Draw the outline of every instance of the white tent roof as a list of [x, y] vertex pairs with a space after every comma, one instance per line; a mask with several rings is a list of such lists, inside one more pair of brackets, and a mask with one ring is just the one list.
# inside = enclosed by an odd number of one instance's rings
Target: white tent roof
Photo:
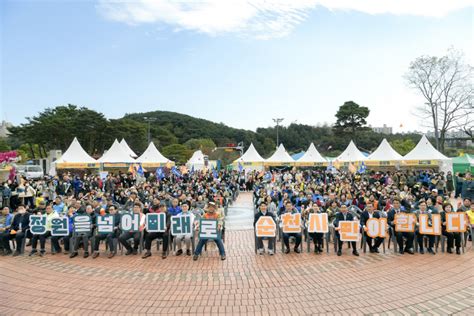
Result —
[[120, 144], [123, 148], [125, 152], [129, 154], [130, 157], [134, 158], [138, 157], [137, 156], [129, 146], [123, 137], [122, 140], [121, 139]]
[[410, 151], [405, 157], [404, 155], [404, 160], [448, 160], [451, 159], [445, 156], [434, 148], [425, 135], [421, 139], [412, 151]]
[[403, 158], [399, 153], [394, 150], [386, 139], [384, 138], [378, 147], [373, 153], [368, 156], [367, 160], [387, 161], [402, 160]]
[[313, 143], [311, 143], [308, 149], [297, 161], [300, 162], [326, 162], [326, 159], [323, 158], [316, 148]]
[[187, 164], [195, 165], [199, 164], [203, 164], [204, 166], [204, 155], [201, 150], [198, 150], [194, 152], [192, 156], [188, 161]]
[[129, 153], [125, 151], [122, 145], [115, 139], [114, 143], [112, 145], [108, 151], [99, 159], [99, 162], [104, 163], [134, 163], [135, 161], [136, 160], [131, 157], [130, 157]]
[[351, 141], [347, 147], [336, 159], [342, 162], [346, 162], [361, 161], [366, 160], [366, 157], [361, 153], [352, 140]]
[[150, 142], [150, 143], [147, 148], [143, 153], [141, 156], [136, 159], [136, 162], [145, 163], [166, 163], [170, 160], [163, 156], [156, 147], [153, 142]]
[[240, 162], [264, 162], [264, 157], [263, 159], [259, 153], [258, 153], [253, 144], [252, 142], [249, 147], [245, 153], [239, 158], [234, 161], [235, 163]]
[[97, 163], [97, 160], [96, 160], [89, 155], [87, 153], [82, 147], [76, 137], [75, 137], [69, 147], [59, 159], [54, 162], [57, 163]]
[[280, 144], [276, 151], [274, 152], [272, 156], [267, 159], [266, 162], [278, 162], [285, 163], [294, 162], [293, 158], [290, 156], [284, 147], [283, 144]]

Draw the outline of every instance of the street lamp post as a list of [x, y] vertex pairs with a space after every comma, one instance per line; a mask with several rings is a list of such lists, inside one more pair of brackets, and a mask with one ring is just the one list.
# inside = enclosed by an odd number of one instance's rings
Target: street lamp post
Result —
[[279, 143], [279, 123], [280, 123], [285, 119], [283, 118], [273, 118], [273, 120], [276, 124], [277, 136], [277, 141], [276, 146], [278, 149]]

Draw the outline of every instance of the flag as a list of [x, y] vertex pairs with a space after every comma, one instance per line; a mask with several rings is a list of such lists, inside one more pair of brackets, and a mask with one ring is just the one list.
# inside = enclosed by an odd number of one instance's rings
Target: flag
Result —
[[211, 163], [211, 168], [214, 179], [217, 179], [218, 178], [218, 174], [216, 170], [212, 164]]
[[179, 177], [183, 176], [182, 175], [178, 169], [174, 166], [171, 168], [171, 172], [176, 176]]
[[166, 167], [169, 169], [173, 168], [172, 167], [172, 165], [171, 161], [169, 161], [166, 163]]
[[139, 164], [137, 168], [137, 174], [143, 177], [144, 175], [144, 169], [143, 169], [141, 164]]
[[264, 177], [265, 182], [266, 181], [270, 181], [272, 178], [272, 174], [269, 172], [267, 172]]
[[216, 170], [220, 170], [221, 168], [221, 160], [217, 160], [217, 165]]
[[191, 172], [191, 174], [194, 174], [195, 169], [194, 171], [194, 165], [192, 165]]
[[135, 176], [136, 172], [134, 165], [135, 164], [130, 164], [128, 171], [130, 173], [134, 176]]
[[350, 163], [348, 167], [349, 172], [354, 173], [355, 173], [357, 169], [356, 168], [353, 163]]
[[166, 177], [165, 176], [165, 175], [163, 171], [163, 168], [159, 167], [161, 168], [157, 168], [156, 171], [156, 177], [161, 180]]
[[241, 163], [239, 161], [238, 163], [238, 167], [240, 174], [243, 170], [243, 167]]
[[362, 162], [359, 164], [359, 168], [357, 172], [360, 173], [366, 173], [364, 172], [368, 169], [367, 168], [364, 162]]

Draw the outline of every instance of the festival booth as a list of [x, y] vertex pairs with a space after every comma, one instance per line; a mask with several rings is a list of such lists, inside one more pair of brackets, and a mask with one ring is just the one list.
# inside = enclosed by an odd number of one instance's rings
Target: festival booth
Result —
[[327, 166], [327, 160], [321, 156], [321, 155], [316, 148], [314, 144], [315, 143], [311, 143], [307, 151], [295, 162], [295, 166], [302, 167], [320, 167]]
[[355, 164], [356, 163], [360, 163], [366, 160], [367, 158], [356, 146], [352, 140], [351, 140], [349, 144], [343, 152], [330, 163], [338, 169], [340, 167], [349, 168]]
[[119, 169], [128, 168], [130, 164], [135, 163], [135, 159], [133, 159], [120, 143], [119, 143], [116, 138], [114, 142], [108, 151], [104, 153], [104, 154], [98, 161], [102, 164], [104, 169]]
[[413, 150], [403, 157], [403, 166], [417, 168], [437, 168], [441, 171], [447, 172], [453, 170], [453, 164], [452, 159], [445, 156], [434, 148], [425, 135], [424, 135]]
[[147, 148], [140, 157], [136, 158], [136, 162], [141, 164], [144, 168], [149, 168], [168, 167], [176, 165], [174, 162], [164, 157], [156, 147], [151, 141]]
[[294, 162], [295, 162], [292, 158], [288, 153], [283, 145], [284, 144], [280, 144], [276, 151], [274, 152], [272, 156], [265, 160], [264, 165], [265, 166], [294, 166]]
[[138, 157], [134, 152], [129, 146], [127, 142], [122, 137], [122, 141], [121, 139], [120, 144], [123, 148], [125, 152], [129, 154], [129, 156], [133, 158], [137, 158]]
[[403, 160], [403, 156], [396, 152], [385, 138], [384, 138], [376, 150], [371, 154], [367, 158], [364, 163], [369, 167], [375, 168], [379, 169], [380, 167], [384, 168], [385, 167], [399, 167]]
[[457, 172], [461, 173], [465, 173], [468, 171], [472, 173], [473, 171], [474, 173], [474, 159], [470, 158], [469, 154], [464, 154], [464, 155], [452, 158], [453, 166], [453, 173], [457, 173]]
[[97, 169], [101, 166], [98, 161], [90, 156], [83, 148], [80, 144], [77, 138], [75, 137], [70, 145], [67, 150], [63, 153], [61, 157], [52, 163], [49, 172], [49, 174], [53, 176], [56, 175], [57, 170], [64, 169]]
[[252, 142], [249, 147], [245, 153], [239, 158], [235, 160], [232, 164], [233, 170], [239, 170], [239, 163], [244, 171], [249, 172], [256, 170], [260, 171], [264, 169], [264, 163], [265, 159], [259, 155]]
[[202, 170], [206, 168], [205, 163], [205, 156], [201, 150], [196, 150], [186, 164], [186, 168], [189, 170]]

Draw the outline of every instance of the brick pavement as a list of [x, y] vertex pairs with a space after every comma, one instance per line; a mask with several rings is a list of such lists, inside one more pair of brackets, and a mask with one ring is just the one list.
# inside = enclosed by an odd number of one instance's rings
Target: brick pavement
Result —
[[[39, 257], [0, 257], [0, 315], [80, 314], [95, 315], [140, 314], [194, 314], [303, 315], [327, 314], [338, 315], [365, 315], [369, 314], [390, 315], [474, 315], [474, 253], [472, 249], [462, 256], [444, 254], [430, 255], [397, 255], [388, 250], [386, 254], [363, 254], [359, 257], [352, 257], [348, 249], [340, 258], [333, 253], [318, 255], [311, 253], [285, 255], [279, 252], [274, 257], [254, 255], [253, 234], [252, 230], [228, 230], [226, 240], [227, 261], [219, 261], [217, 249], [210, 247], [196, 263], [189, 257], [169, 257], [164, 260], [156, 254], [144, 261], [138, 256], [131, 257], [117, 256], [109, 260], [103, 255], [96, 259], [78, 257], [71, 259], [63, 255]], [[250, 194], [241, 194], [237, 206], [247, 208], [250, 204]]]

